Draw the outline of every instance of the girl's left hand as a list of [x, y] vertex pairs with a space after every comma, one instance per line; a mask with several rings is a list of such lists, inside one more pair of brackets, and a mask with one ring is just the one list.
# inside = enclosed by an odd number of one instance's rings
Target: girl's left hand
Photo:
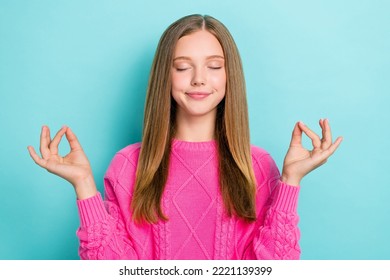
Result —
[[[319, 123], [322, 130], [322, 139], [305, 125], [301, 122], [296, 123], [292, 135], [290, 146], [285, 158], [283, 168], [281, 179], [284, 182], [290, 185], [296, 186], [300, 185], [300, 181], [305, 175], [325, 163], [329, 157], [333, 154], [340, 144], [342, 140], [342, 137], [338, 137], [332, 144], [332, 137], [328, 119], [321, 119]], [[302, 145], [302, 131], [312, 140], [313, 149], [311, 151], [306, 149]]]

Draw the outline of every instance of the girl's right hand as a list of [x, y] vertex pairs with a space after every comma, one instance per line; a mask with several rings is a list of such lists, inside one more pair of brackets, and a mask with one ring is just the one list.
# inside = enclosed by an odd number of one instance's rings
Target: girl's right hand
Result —
[[[46, 126], [43, 125], [40, 138], [40, 149], [41, 157], [37, 154], [32, 146], [28, 146], [28, 148], [30, 155], [36, 164], [50, 172], [67, 180], [74, 186], [78, 199], [85, 199], [93, 196], [98, 192], [94, 180], [90, 164], [76, 136], [69, 127], [63, 126], [57, 133], [52, 140], [50, 136], [50, 129]], [[65, 134], [70, 146], [70, 151], [66, 156], [61, 157], [58, 152], [58, 146], [64, 134]]]

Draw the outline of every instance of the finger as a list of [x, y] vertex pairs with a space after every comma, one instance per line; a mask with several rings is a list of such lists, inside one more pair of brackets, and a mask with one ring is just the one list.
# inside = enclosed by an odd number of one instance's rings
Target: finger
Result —
[[321, 148], [326, 149], [327, 149], [331, 146], [332, 142], [332, 136], [330, 127], [328, 119], [324, 119], [326, 120], [320, 120], [320, 124], [322, 129], [322, 144]]
[[293, 129], [292, 136], [290, 146], [297, 146], [301, 145], [302, 131], [300, 128], [298, 123], [297, 122]]
[[328, 150], [331, 156], [334, 152], [335, 152], [343, 140], [343, 138], [342, 137], [338, 137], [335, 141], [329, 148]]
[[[324, 130], [324, 119], [320, 119], [319, 122], [319, 124], [322, 130]], [[324, 134], [321, 135], [324, 137]]]
[[312, 140], [312, 144], [314, 148], [320, 148], [321, 146], [321, 141], [318, 135], [315, 133], [302, 122], [299, 122], [299, 126], [306, 135]]
[[46, 126], [42, 126], [42, 128], [40, 138], [40, 152], [43, 158], [45, 159], [49, 157], [50, 155], [49, 145], [51, 141], [50, 136], [50, 131], [48, 127]]
[[49, 145], [51, 155], [52, 154], [58, 154], [58, 147], [63, 135], [65, 134], [67, 127], [65, 126], [63, 126], [57, 133]]
[[66, 137], [69, 143], [71, 150], [77, 150], [82, 149], [82, 148], [76, 136], [70, 128], [68, 126], [66, 133]]
[[28, 146], [28, 150], [31, 157], [37, 165], [42, 166], [40, 167], [47, 168], [45, 167], [46, 165], [46, 161], [44, 159], [40, 158], [38, 154], [36, 153], [34, 148], [32, 146]]

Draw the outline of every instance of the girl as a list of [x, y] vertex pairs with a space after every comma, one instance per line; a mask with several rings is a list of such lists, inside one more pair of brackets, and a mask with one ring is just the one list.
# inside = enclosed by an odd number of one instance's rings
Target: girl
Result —
[[[38, 165], [67, 180], [72, 184], [76, 192], [81, 224], [77, 232], [80, 242], [79, 254], [82, 259], [298, 259], [300, 255], [297, 204], [300, 181], [308, 173], [325, 162], [341, 143], [340, 137], [333, 143], [328, 120], [320, 120], [322, 139], [301, 122], [296, 123], [293, 132], [290, 147], [285, 158], [281, 175], [271, 157], [264, 149], [250, 145], [247, 105], [242, 65], [237, 48], [230, 34], [224, 25], [210, 16], [190, 15], [176, 21], [163, 33], [157, 48], [151, 71], [146, 100], [142, 142], [131, 145], [118, 152], [113, 159], [104, 178], [105, 195], [103, 200], [95, 185], [90, 164], [75, 135], [69, 127], [64, 127], [51, 139], [48, 126], [42, 128], [40, 144], [41, 157], [29, 146], [29, 154]], [[72, 148], [67, 156], [61, 157], [58, 153], [58, 146], [64, 134]], [[301, 144], [302, 132], [312, 140], [313, 150], [306, 150]]]

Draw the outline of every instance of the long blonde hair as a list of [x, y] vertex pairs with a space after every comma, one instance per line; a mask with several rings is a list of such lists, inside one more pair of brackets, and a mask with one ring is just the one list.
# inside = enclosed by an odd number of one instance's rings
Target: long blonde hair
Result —
[[255, 209], [255, 196], [256, 186], [251, 157], [248, 115], [245, 84], [242, 65], [237, 47], [229, 31], [222, 23], [210, 16], [190, 15], [177, 20], [167, 28], [160, 39], [152, 65], [147, 92], [144, 119], [143, 135], [136, 177], [134, 193], [131, 205], [134, 220], [138, 222], [144, 220], [153, 224], [160, 219], [167, 220], [161, 208], [161, 200], [168, 175], [171, 142], [174, 135], [176, 113], [175, 102], [171, 96], [171, 68], [173, 61], [173, 55], [177, 41], [182, 37], [202, 29], [209, 31], [218, 39], [224, 52], [227, 83], [225, 97], [218, 106], [217, 111], [215, 138], [218, 146], [219, 180], [223, 199], [226, 210], [229, 215], [235, 214], [247, 221], [252, 221], [256, 220]]

